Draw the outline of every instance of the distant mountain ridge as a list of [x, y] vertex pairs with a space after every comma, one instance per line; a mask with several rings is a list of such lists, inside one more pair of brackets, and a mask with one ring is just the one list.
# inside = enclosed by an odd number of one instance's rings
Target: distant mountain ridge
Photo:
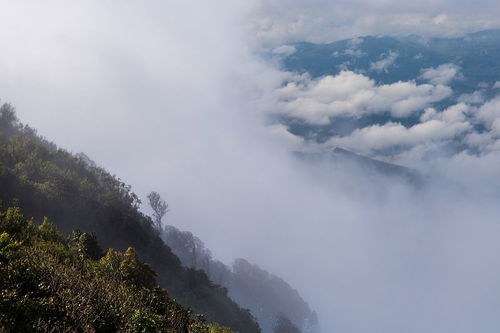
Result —
[[358, 154], [355, 153], [349, 150], [338, 147], [335, 147], [332, 151], [333, 158], [338, 160], [351, 161], [358, 164], [362, 167], [371, 169], [377, 172], [387, 176], [394, 176], [406, 178], [410, 179], [414, 179], [418, 176], [417, 172], [409, 168], [405, 167], [395, 164], [385, 162]]
[[[451, 86], [457, 94], [473, 92], [480, 89], [484, 90], [487, 95], [495, 92], [494, 84], [500, 80], [500, 29], [482, 31], [455, 38], [426, 38], [413, 35], [404, 37], [376, 36], [366, 36], [323, 44], [318, 44], [303, 42], [293, 44], [296, 51], [283, 59], [283, 68], [289, 71], [309, 73], [313, 77], [318, 77], [326, 75], [335, 75], [344, 69], [364, 73], [378, 82], [388, 84], [400, 81], [418, 80], [423, 69], [439, 66], [448, 63], [453, 63], [460, 67], [463, 78], [454, 82]], [[395, 58], [391, 67], [383, 71], [377, 71], [370, 67], [374, 63], [388, 56], [392, 51]]]
[[328, 151], [318, 152], [296, 152], [296, 156], [303, 160], [311, 162], [330, 162], [336, 165], [349, 166], [355, 167], [365, 172], [390, 178], [395, 178], [417, 185], [423, 184], [425, 178], [420, 173], [413, 169], [375, 159], [362, 155], [340, 147], [336, 147]]

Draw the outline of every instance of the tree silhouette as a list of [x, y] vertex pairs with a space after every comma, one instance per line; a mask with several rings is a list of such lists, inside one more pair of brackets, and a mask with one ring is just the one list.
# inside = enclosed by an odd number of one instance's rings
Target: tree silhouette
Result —
[[153, 191], [147, 197], [149, 201], [149, 203], [154, 212], [153, 214], [154, 220], [153, 220], [155, 228], [159, 231], [163, 230], [162, 229], [162, 220], [165, 214], [168, 212], [169, 208], [168, 204], [163, 200], [162, 200], [160, 195], [157, 192]]

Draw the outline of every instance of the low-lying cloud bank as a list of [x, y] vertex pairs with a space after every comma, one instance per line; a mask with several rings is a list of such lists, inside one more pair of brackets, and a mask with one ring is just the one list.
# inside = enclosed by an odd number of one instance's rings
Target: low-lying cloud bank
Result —
[[[356, 119], [375, 116], [386, 116], [385, 122], [365, 125], [354, 130], [348, 134], [334, 134], [321, 145], [325, 148], [339, 146], [373, 156], [377, 156], [397, 162], [416, 167], [421, 166], [429, 156], [451, 155], [465, 151], [472, 154], [486, 154], [500, 149], [500, 100], [498, 96], [486, 101], [481, 89], [471, 94], [455, 96], [449, 84], [453, 81], [463, 79], [459, 66], [452, 64], [444, 64], [436, 68], [429, 68], [422, 70], [422, 74], [413, 81], [398, 82], [391, 84], [378, 84], [367, 75], [343, 70], [337, 75], [311, 79], [307, 74], [299, 75], [290, 74], [284, 85], [275, 90], [272, 96], [275, 105], [273, 114], [303, 121], [307, 127], [335, 125], [335, 122], [347, 118]], [[286, 125], [282, 125], [281, 134], [287, 130]], [[295, 138], [295, 142], [300, 142], [299, 138]], [[288, 132], [289, 138], [294, 136]]]
[[284, 115], [302, 119], [309, 123], [322, 125], [330, 123], [333, 117], [358, 117], [389, 112], [393, 117], [400, 118], [408, 117], [414, 113], [430, 106], [434, 103], [445, 99], [451, 96], [452, 89], [441, 84], [418, 84], [414, 82], [399, 82], [391, 84], [378, 85], [367, 76], [349, 71], [343, 71], [335, 76], [327, 76], [313, 80], [303, 76], [288, 83], [284, 86], [276, 90], [275, 95], [278, 104], [276, 109]]

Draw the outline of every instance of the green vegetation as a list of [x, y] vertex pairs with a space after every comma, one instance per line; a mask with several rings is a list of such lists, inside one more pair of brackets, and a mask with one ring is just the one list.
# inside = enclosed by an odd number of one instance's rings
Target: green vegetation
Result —
[[46, 218], [38, 227], [30, 220], [26, 220], [17, 206], [0, 213], [0, 283], [2, 287], [0, 301], [0, 331], [43, 332], [190, 332], [233, 332], [217, 325], [206, 325], [168, 296], [167, 292], [157, 285], [155, 274], [150, 267], [139, 260], [136, 251], [130, 247], [123, 253], [109, 249], [104, 256], [94, 235], [75, 231], [68, 238], [63, 235]]
[[[140, 201], [128, 185], [98, 166], [83, 154], [73, 155], [38, 136], [35, 130], [19, 122], [12, 107], [5, 103], [0, 109], [0, 201], [7, 205], [19, 206], [27, 216], [33, 217], [34, 221], [42, 221], [46, 215], [66, 235], [77, 229], [83, 231], [72, 233], [72, 242], [79, 244], [75, 250], [69, 250], [72, 244], [57, 232], [47, 232], [60, 240], [45, 241], [44, 245], [28, 246], [23, 243], [22, 258], [15, 259], [17, 263], [43, 270], [48, 275], [58, 264], [66, 276], [57, 282], [59, 287], [64, 289], [64, 281], [69, 284], [72, 277], [79, 281], [88, 279], [85, 274], [95, 274], [94, 287], [98, 288], [98, 280], [106, 278], [99, 275], [100, 268], [92, 273], [92, 263], [102, 255], [96, 241], [104, 247], [118, 250], [104, 257], [115, 256], [128, 260], [136, 255], [149, 264], [156, 273], [156, 281], [182, 306], [191, 308], [194, 313], [203, 314], [207, 321], [217, 323], [242, 333], [260, 332], [259, 326], [248, 310], [242, 309], [229, 298], [225, 289], [211, 282], [202, 270], [184, 268], [179, 260], [161, 239], [153, 221], [139, 211]], [[132, 305], [127, 311], [134, 308], [134, 312], [123, 313], [116, 309], [113, 315], [130, 316], [119, 321], [120, 325], [147, 325], [158, 322], [156, 307], [151, 308], [138, 306], [139, 313]], [[128, 277], [123, 271], [120, 276], [109, 280], [108, 287], [117, 287], [123, 277], [150, 288], [153, 284], [148, 265], [143, 267]], [[24, 242], [29, 239], [38, 244], [39, 235], [34, 238], [17, 238], [18, 232], [29, 232], [33, 227], [23, 227], [16, 231], [13, 224], [3, 231], [2, 241], [6, 244], [5, 249], [19, 247], [18, 242]], [[51, 307], [51, 298], [43, 298], [43, 309], [49, 311], [47, 319], [59, 310]], [[125, 291], [117, 297], [124, 297], [130, 302], [140, 302]], [[153, 288], [147, 294], [155, 299], [160, 297], [160, 291]], [[80, 285], [81, 291], [96, 294], [90, 285]], [[76, 252], [80, 254], [82, 268], [73, 262]], [[34, 294], [29, 294], [27, 301], [39, 303]], [[50, 231], [53, 227], [45, 221], [41, 228]], [[136, 254], [129, 254], [128, 247], [133, 247]], [[50, 261], [55, 267], [45, 267]], [[97, 290], [105, 297], [106, 291]], [[105, 298], [101, 302], [112, 302]]]

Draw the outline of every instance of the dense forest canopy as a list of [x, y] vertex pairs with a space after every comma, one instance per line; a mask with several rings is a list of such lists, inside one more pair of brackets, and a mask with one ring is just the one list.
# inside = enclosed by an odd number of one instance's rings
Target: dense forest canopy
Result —
[[169, 332], [189, 333], [232, 332], [215, 324], [205, 325], [201, 318], [192, 315], [191, 311], [184, 308], [169, 296], [166, 290], [157, 285], [155, 273], [150, 267], [139, 260], [135, 249], [129, 247], [124, 253], [110, 249], [105, 254], [99, 246], [94, 235], [75, 230], [68, 238], [60, 233], [54, 225], [45, 218], [41, 224], [37, 224], [32, 220], [28, 220], [23, 216], [19, 207], [11, 207], [0, 213], [0, 322], [0, 331], [5, 332]]

